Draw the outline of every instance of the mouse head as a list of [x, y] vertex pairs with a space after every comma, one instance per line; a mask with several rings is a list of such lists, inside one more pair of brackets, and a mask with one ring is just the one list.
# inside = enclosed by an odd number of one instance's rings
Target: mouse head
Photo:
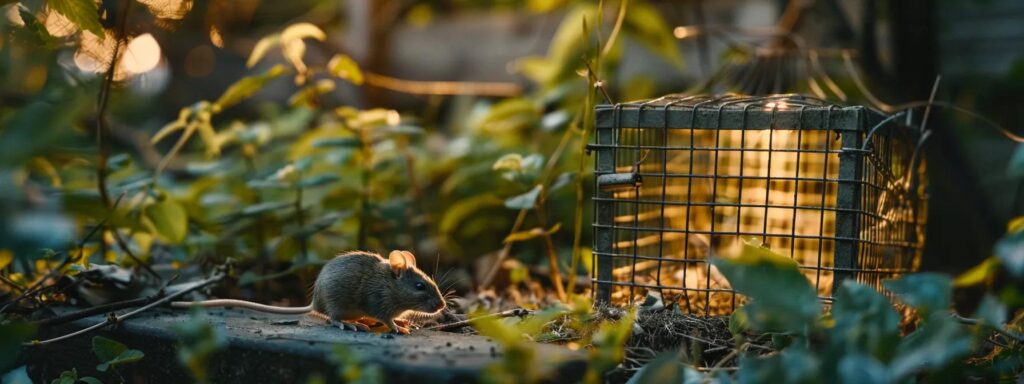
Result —
[[395, 250], [389, 254], [388, 261], [393, 277], [397, 280], [399, 288], [402, 293], [403, 307], [419, 312], [436, 313], [445, 308], [445, 303], [434, 281], [416, 267], [415, 257], [411, 252]]

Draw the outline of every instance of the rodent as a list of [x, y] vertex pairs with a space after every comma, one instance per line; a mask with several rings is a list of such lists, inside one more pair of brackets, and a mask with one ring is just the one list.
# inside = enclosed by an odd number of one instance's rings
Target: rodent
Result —
[[415, 256], [410, 251], [391, 251], [387, 259], [373, 252], [356, 251], [339, 254], [322, 268], [313, 286], [312, 304], [304, 307], [286, 307], [272, 306], [241, 300], [212, 300], [189, 302], [171, 302], [173, 308], [206, 307], [240, 307], [264, 312], [282, 314], [295, 314], [318, 313], [332, 320], [367, 329], [364, 322], [369, 319], [375, 320], [389, 327], [392, 332], [409, 334], [408, 328], [395, 323], [398, 317], [408, 311], [435, 314], [443, 310], [446, 304], [435, 282], [416, 266]]

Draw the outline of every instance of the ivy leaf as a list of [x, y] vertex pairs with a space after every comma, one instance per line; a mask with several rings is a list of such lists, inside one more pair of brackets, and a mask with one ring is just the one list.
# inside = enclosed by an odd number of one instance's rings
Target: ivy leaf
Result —
[[230, 107], [250, 97], [260, 90], [270, 81], [282, 75], [286, 69], [280, 65], [276, 65], [262, 74], [247, 77], [243, 78], [230, 86], [220, 97], [214, 104], [213, 109], [217, 111]]
[[1008, 316], [1008, 308], [996, 298], [990, 294], [986, 294], [973, 316], [978, 319], [984, 324], [992, 327], [1001, 328]]
[[942, 367], [952, 360], [963, 356], [969, 353], [973, 344], [971, 336], [967, 333], [964, 327], [945, 313], [939, 312], [933, 314], [916, 330], [901, 341], [890, 364], [895, 383], [906, 377], [924, 369]]
[[668, 352], [662, 354], [644, 366], [625, 383], [628, 384], [663, 383], [700, 383], [703, 378], [700, 373], [680, 363], [680, 357], [678, 352]]
[[899, 328], [900, 316], [895, 310], [887, 298], [872, 288], [846, 279], [839, 289], [832, 307], [832, 313], [835, 324], [832, 330], [831, 342], [834, 346], [847, 353], [855, 352], [868, 354], [872, 356], [891, 356], [892, 349], [899, 340]]
[[883, 281], [883, 286], [898, 296], [902, 302], [913, 307], [922, 313], [922, 317], [927, 317], [931, 314], [945, 312], [949, 307], [951, 302], [952, 282], [948, 276], [937, 273], [918, 273], [904, 276], [900, 279]]
[[535, 205], [540, 193], [543, 189], [543, 185], [536, 185], [533, 189], [523, 194], [512, 197], [506, 200], [504, 204], [507, 208], [520, 210], [525, 209], [532, 209]]
[[93, 352], [103, 363], [97, 365], [96, 369], [101, 372], [106, 372], [109, 368], [114, 366], [136, 362], [144, 357], [144, 353], [138, 350], [130, 349], [125, 345], [117, 341], [99, 336], [95, 336], [92, 340]]
[[330, 73], [334, 76], [348, 81], [355, 85], [362, 85], [364, 81], [363, 73], [356, 62], [347, 55], [337, 54], [329, 61], [327, 67]]
[[1006, 236], [999, 240], [995, 245], [994, 252], [1009, 273], [1015, 277], [1019, 277], [1024, 276], [1024, 232], [1017, 232]]
[[92, 0], [47, 0], [47, 6], [51, 9], [62, 15], [81, 29], [89, 32], [96, 36], [101, 37], [104, 35], [103, 28], [99, 19], [99, 9], [97, 3]]
[[888, 368], [882, 362], [871, 356], [857, 353], [852, 354], [843, 355], [839, 362], [838, 373], [838, 382], [843, 383], [850, 383], [879, 384], [892, 383], [891, 374]]
[[21, 344], [25, 341], [32, 337], [35, 332], [35, 327], [32, 323], [18, 322], [11, 322], [13, 323], [0, 324], [0, 372], [4, 372], [15, 363], [16, 363], [22, 349]]
[[146, 216], [151, 220], [154, 225], [156, 232], [166, 240], [173, 244], [179, 244], [184, 240], [187, 233], [188, 223], [188, 216], [184, 207], [175, 200], [168, 198], [161, 202], [150, 204], [145, 209]]
[[777, 254], [762, 246], [755, 240], [744, 240], [741, 252], [738, 256], [730, 259], [716, 258], [712, 260], [712, 264], [717, 267], [737, 291], [751, 298], [752, 302], [744, 307], [746, 321], [753, 330], [764, 332], [789, 332], [798, 334], [805, 332], [821, 313], [821, 308], [815, 291], [805, 276], [799, 271], [797, 263], [791, 259]]

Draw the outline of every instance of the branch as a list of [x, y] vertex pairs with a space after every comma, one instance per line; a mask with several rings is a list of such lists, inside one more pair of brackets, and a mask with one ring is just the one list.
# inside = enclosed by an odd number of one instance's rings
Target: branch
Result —
[[978, 319], [965, 317], [954, 313], [953, 318], [962, 324], [969, 325], [979, 325], [990, 329], [1003, 336], [1013, 340], [1019, 343], [1024, 343], [1024, 336], [1007, 330], [1003, 327], [990, 325], [982, 322]]
[[426, 330], [432, 330], [443, 331], [462, 327], [470, 325], [474, 322], [481, 319], [490, 318], [524, 317], [532, 314], [532, 311], [522, 308], [517, 308], [497, 313], [479, 316], [472, 318], [447, 324], [443, 324], [426, 328]]
[[211, 277], [198, 282], [191, 286], [161, 298], [133, 311], [124, 314], [119, 316], [113, 313], [110, 314], [105, 321], [96, 324], [74, 332], [57, 337], [45, 340], [34, 340], [30, 342], [23, 343], [23, 346], [30, 347], [36, 347], [58, 342], [88, 333], [97, 330], [106, 326], [118, 323], [145, 311], [164, 304], [186, 294], [213, 284], [219, 282], [226, 276], [224, 272], [217, 272]]

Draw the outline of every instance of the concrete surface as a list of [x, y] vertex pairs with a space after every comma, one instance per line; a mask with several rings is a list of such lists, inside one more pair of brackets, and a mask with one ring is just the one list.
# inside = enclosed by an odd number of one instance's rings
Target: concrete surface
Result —
[[[281, 383], [302, 382], [318, 375], [333, 383], [337, 381], [337, 368], [328, 360], [336, 345], [344, 345], [367, 361], [381, 367], [388, 382], [453, 383], [476, 382], [483, 368], [502, 359], [501, 348], [485, 337], [418, 330], [411, 335], [374, 334], [341, 330], [302, 316], [265, 314], [241, 309], [215, 309], [207, 312], [210, 322], [223, 331], [228, 340], [227, 346], [208, 361], [211, 382]], [[100, 363], [90, 349], [93, 335], [110, 337], [146, 354], [140, 362], [119, 369], [128, 382], [193, 382], [191, 375], [178, 361], [176, 335], [172, 328], [189, 320], [188, 311], [157, 309], [130, 319], [125, 323], [90, 334], [27, 351], [30, 376], [38, 382], [47, 382], [59, 376], [61, 371], [77, 368], [80, 376], [91, 375], [108, 381], [117, 377], [95, 371], [95, 366]], [[578, 382], [582, 376], [585, 366], [584, 355], [554, 345], [540, 345], [540, 359], [556, 367], [552, 382]], [[42, 331], [38, 338], [57, 336], [102, 321], [105, 316], [96, 316]]]

